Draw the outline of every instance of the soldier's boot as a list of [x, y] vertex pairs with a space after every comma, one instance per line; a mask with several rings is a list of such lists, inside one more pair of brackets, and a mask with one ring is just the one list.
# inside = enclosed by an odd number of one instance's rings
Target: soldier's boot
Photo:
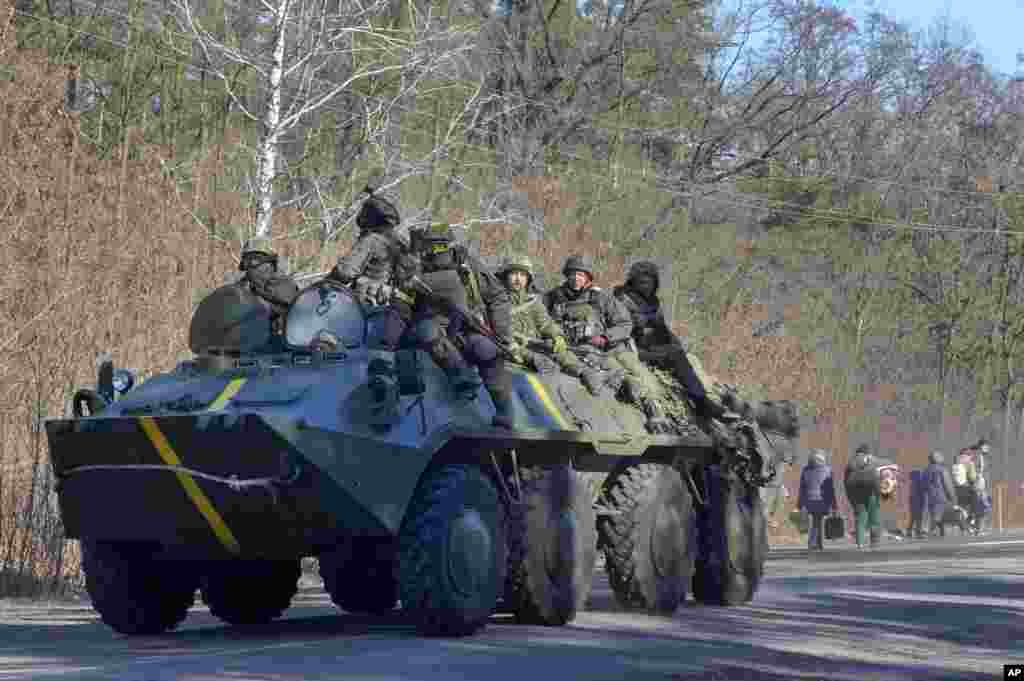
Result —
[[511, 378], [505, 368], [503, 363], [500, 359], [493, 362], [481, 364], [480, 371], [484, 383], [495, 407], [495, 414], [492, 420], [492, 426], [497, 428], [512, 429], [513, 425], [512, 393]]
[[468, 401], [475, 399], [481, 384], [477, 372], [473, 369], [457, 347], [446, 337], [442, 336], [428, 345], [428, 351], [435, 363], [444, 370], [451, 386], [459, 400]]
[[392, 352], [382, 351], [371, 351], [367, 374], [369, 387], [373, 401], [371, 406], [372, 426], [387, 429], [399, 420], [399, 389], [394, 360]]
[[645, 425], [648, 431], [654, 434], [672, 433], [672, 425], [659, 404], [654, 400], [647, 396], [643, 396], [638, 399], [639, 405], [647, 417], [647, 421]]

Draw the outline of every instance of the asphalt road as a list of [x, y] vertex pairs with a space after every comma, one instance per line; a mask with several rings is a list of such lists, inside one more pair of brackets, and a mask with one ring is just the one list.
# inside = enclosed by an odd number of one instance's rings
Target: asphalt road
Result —
[[687, 601], [671, 619], [624, 612], [617, 607], [602, 576], [596, 583], [591, 608], [566, 628], [521, 627], [498, 616], [482, 634], [466, 639], [420, 639], [399, 617], [371, 618], [343, 615], [333, 608], [315, 580], [306, 585], [283, 620], [264, 627], [240, 630], [224, 626], [198, 606], [179, 630], [162, 636], [128, 639], [102, 626], [87, 602], [35, 603], [0, 601], [0, 679], [47, 679], [61, 676], [90, 681], [297, 681], [311, 679], [358, 681], [525, 681], [581, 679], [587, 681], [774, 681], [811, 679], [915, 681], [1001, 679], [1004, 662], [1024, 662], [1024, 535], [1002, 537], [894, 545], [872, 552], [837, 546], [808, 558], [802, 550], [783, 549], [773, 552], [762, 588], [752, 604], [736, 608], [701, 607]]

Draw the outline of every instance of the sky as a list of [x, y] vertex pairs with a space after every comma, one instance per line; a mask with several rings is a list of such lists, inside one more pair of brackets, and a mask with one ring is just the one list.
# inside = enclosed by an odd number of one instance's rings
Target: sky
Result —
[[896, 19], [906, 21], [914, 28], [924, 28], [936, 17], [947, 12], [954, 21], [970, 28], [986, 61], [995, 71], [1011, 76], [1017, 72], [1016, 57], [1018, 50], [1024, 51], [1024, 0], [839, 0], [842, 5], [855, 15], [873, 7]]

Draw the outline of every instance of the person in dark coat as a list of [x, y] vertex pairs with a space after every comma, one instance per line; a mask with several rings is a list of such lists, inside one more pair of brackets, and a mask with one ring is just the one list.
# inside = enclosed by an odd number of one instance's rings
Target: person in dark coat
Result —
[[919, 539], [925, 537], [924, 530], [923, 518], [925, 511], [925, 495], [924, 470], [913, 470], [910, 474], [910, 500], [911, 522], [909, 535]]
[[879, 477], [877, 463], [867, 444], [863, 444], [857, 447], [853, 458], [848, 465], [844, 474], [844, 490], [854, 510], [855, 520], [855, 540], [858, 548], [864, 548], [865, 533], [870, 533], [871, 548], [876, 548], [881, 540]]
[[[513, 426], [511, 377], [506, 368], [503, 347], [514, 352], [518, 348], [512, 336], [511, 306], [507, 290], [492, 272], [462, 244], [457, 244], [453, 230], [445, 222], [410, 231], [411, 251], [419, 256], [423, 284], [431, 288], [433, 297], [418, 293], [413, 307], [411, 331], [416, 344], [428, 352], [436, 364], [445, 371], [461, 398], [474, 399], [479, 386], [471, 365], [475, 365], [495, 407], [492, 425], [510, 430]], [[490, 330], [486, 335], [473, 328], [466, 320], [471, 318], [478, 326]]]
[[818, 449], [813, 452], [809, 462], [801, 474], [798, 508], [810, 515], [810, 521], [808, 535], [808, 550], [823, 550], [823, 523], [826, 515], [837, 510], [833, 478], [831, 467], [827, 465], [825, 450]]
[[924, 470], [925, 498], [930, 517], [929, 530], [929, 535], [933, 535], [937, 531], [940, 536], [945, 536], [945, 524], [943, 519], [947, 505], [956, 505], [956, 492], [950, 472], [944, 465], [944, 457], [941, 451], [933, 451], [929, 457], [930, 465]]

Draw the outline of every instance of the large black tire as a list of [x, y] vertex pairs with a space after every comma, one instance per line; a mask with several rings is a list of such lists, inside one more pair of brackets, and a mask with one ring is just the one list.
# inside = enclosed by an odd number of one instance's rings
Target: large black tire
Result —
[[280, 617], [289, 606], [298, 589], [298, 584], [301, 574], [301, 562], [297, 560], [240, 560], [215, 563], [202, 580], [201, 591], [204, 602], [209, 606], [211, 614], [233, 625], [251, 625], [266, 624]]
[[420, 632], [428, 635], [461, 636], [472, 634], [482, 627], [494, 610], [505, 577], [507, 557], [506, 532], [506, 507], [492, 481], [476, 466], [446, 465], [427, 471], [417, 486], [399, 534], [399, 591], [403, 609], [409, 611]]
[[332, 550], [319, 554], [319, 569], [325, 588], [330, 595], [333, 603], [346, 612], [357, 614], [381, 614], [395, 609], [398, 599], [398, 584], [396, 576], [397, 560], [397, 545], [393, 538], [353, 537]]
[[596, 538], [595, 515], [591, 496], [579, 474], [566, 465], [552, 468], [524, 468], [519, 470], [522, 503], [512, 506], [509, 520], [509, 569], [504, 600], [520, 623], [561, 626], [572, 620], [585, 604], [590, 592], [596, 560]]
[[706, 504], [699, 514], [700, 550], [695, 569], [692, 589], [695, 600], [703, 604], [738, 605], [751, 601], [759, 586], [768, 550], [767, 523], [758, 489], [748, 486], [733, 475], [723, 475], [717, 466], [708, 466], [703, 471], [703, 492]]
[[597, 524], [599, 548], [604, 551], [609, 581], [617, 600], [624, 608], [645, 610], [653, 614], [672, 615], [684, 599], [692, 575], [694, 554], [694, 520], [692, 498], [678, 471], [673, 467], [657, 464], [631, 464], [609, 476], [603, 485], [602, 501], [614, 514], [599, 516]]
[[83, 540], [81, 545], [86, 584], [94, 609], [99, 613], [103, 622], [119, 633], [129, 635], [152, 635], [174, 629], [186, 616], [194, 601], [199, 582], [196, 574], [191, 571], [190, 566], [177, 563], [163, 563], [152, 558], [157, 546], [125, 542], [100, 542]]

